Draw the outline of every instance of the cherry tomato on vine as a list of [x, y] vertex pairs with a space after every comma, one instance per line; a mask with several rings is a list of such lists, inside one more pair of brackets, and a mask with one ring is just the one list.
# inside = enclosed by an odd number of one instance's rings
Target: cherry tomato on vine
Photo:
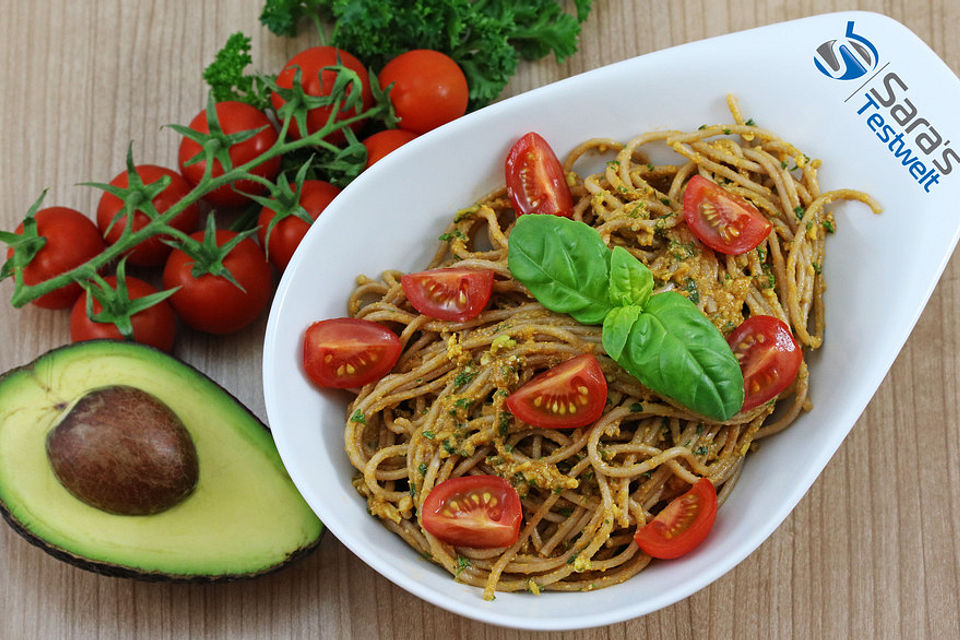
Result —
[[638, 529], [635, 535], [635, 541], [642, 551], [652, 557], [662, 559], [672, 559], [685, 555], [701, 543], [712, 529], [717, 511], [717, 497], [715, 488], [709, 479], [701, 478], [693, 484], [690, 490], [671, 501], [654, 519]]
[[[136, 342], [152, 346], [168, 352], [172, 350], [176, 334], [176, 317], [171, 307], [165, 299], [130, 317]], [[105, 338], [114, 339], [123, 339], [122, 335], [114, 324], [97, 322], [87, 316], [86, 308], [88, 293], [84, 292], [77, 300], [72, 309], [70, 318], [71, 342]], [[157, 289], [145, 282], [127, 275], [125, 281], [129, 296], [131, 300], [157, 293]], [[116, 287], [118, 279], [114, 276], [108, 276], [103, 279], [112, 287]], [[100, 313], [103, 306], [94, 298], [93, 303], [93, 313]]]
[[384, 90], [393, 83], [389, 96], [399, 120], [399, 127], [419, 135], [466, 114], [469, 92], [465, 75], [455, 61], [445, 54], [434, 50], [420, 49], [405, 52], [390, 60], [381, 71], [378, 77], [380, 85]]
[[727, 340], [742, 369], [744, 381], [745, 397], [742, 411], [754, 408], [776, 397], [794, 381], [802, 362], [802, 352], [787, 325], [774, 316], [756, 315], [750, 317], [732, 331]]
[[[277, 86], [284, 89], [292, 89], [297, 67], [301, 72], [301, 83], [306, 94], [313, 96], [327, 96], [332, 92], [338, 73], [333, 70], [324, 70], [324, 68], [339, 65], [345, 66], [357, 74], [361, 82], [362, 112], [368, 109], [374, 104], [368, 74], [362, 63], [349, 52], [329, 46], [317, 46], [302, 51], [289, 60], [277, 77], [276, 82]], [[321, 106], [309, 110], [307, 114], [307, 131], [311, 134], [321, 129], [326, 125], [332, 110], [332, 106]], [[343, 132], [338, 129], [324, 139], [338, 145], [346, 139]], [[271, 103], [275, 110], [279, 110], [286, 102], [278, 93], [274, 92], [271, 96]], [[357, 115], [357, 109], [351, 108], [338, 114], [336, 119], [341, 120]], [[301, 137], [298, 125], [292, 121], [288, 130], [292, 138]], [[357, 121], [349, 126], [356, 132], [362, 128], [364, 121]]]
[[602, 415], [607, 399], [607, 383], [596, 357], [591, 354], [582, 354], [564, 362], [536, 376], [506, 398], [506, 405], [514, 416], [525, 423], [542, 428], [573, 428], [589, 425]]
[[401, 129], [388, 129], [374, 134], [361, 141], [367, 150], [368, 154], [367, 160], [365, 168], [368, 168], [388, 154], [403, 145], [417, 137], [415, 133]]
[[[168, 258], [163, 273], [163, 284], [165, 289], [180, 287], [169, 299], [177, 314], [186, 325], [198, 330], [214, 334], [229, 334], [238, 331], [253, 322], [261, 313], [269, 301], [272, 286], [272, 275], [264, 253], [252, 239], [244, 238], [222, 261], [223, 265], [243, 288], [239, 288], [224, 277], [207, 273], [196, 277], [191, 273], [195, 264], [194, 259], [179, 249], [174, 249]], [[238, 234], [226, 230], [217, 230], [216, 235], [217, 246], [223, 246]], [[190, 238], [203, 242], [203, 232], [196, 232]]]
[[[221, 129], [227, 135], [249, 130], [262, 129], [254, 136], [244, 141], [233, 144], [229, 149], [229, 157], [235, 167], [255, 159], [271, 148], [277, 142], [278, 134], [273, 125], [263, 112], [248, 104], [235, 101], [224, 101], [216, 104], [215, 108]], [[204, 195], [204, 199], [214, 206], [223, 207], [239, 206], [248, 202], [248, 198], [235, 190], [256, 194], [264, 192], [266, 188], [259, 183], [249, 180], [239, 180], [218, 188]], [[201, 146], [194, 140], [185, 137], [180, 144], [178, 160], [181, 173], [194, 187], [201, 181], [207, 163], [203, 159], [188, 165], [187, 162], [202, 152]], [[278, 156], [266, 161], [253, 168], [250, 173], [273, 180], [280, 169], [282, 159]], [[190, 122], [190, 128], [202, 133], [209, 133], [206, 111], [202, 111]], [[223, 175], [223, 168], [219, 160], [215, 160], [211, 175], [217, 177]]]
[[505, 163], [505, 175], [508, 195], [517, 215], [532, 214], [551, 214], [566, 217], [573, 217], [573, 199], [560, 162], [551, 147], [541, 136], [534, 132], [529, 132], [519, 139], [510, 150]]
[[[152, 202], [158, 214], [162, 214], [186, 196], [191, 190], [190, 184], [178, 173], [166, 168], [154, 165], [138, 165], [134, 169], [146, 187], [158, 181], [164, 176], [169, 176], [171, 181], [167, 188], [154, 197]], [[126, 225], [126, 215], [121, 215], [114, 222], [114, 217], [123, 210], [124, 203], [121, 199], [105, 191], [100, 200], [97, 211], [97, 224], [107, 243], [111, 245], [121, 238]], [[165, 236], [152, 236], [137, 244], [128, 254], [128, 263], [141, 266], [161, 266], [172, 248], [160, 241]], [[196, 229], [200, 214], [198, 206], [194, 203], [188, 206], [168, 223], [173, 227], [188, 234]], [[134, 216], [132, 230], [136, 231], [141, 229], [151, 221], [145, 212], [137, 211]], [[128, 171], [123, 171], [109, 183], [114, 186], [124, 188], [129, 186]]]
[[516, 490], [502, 477], [489, 475], [471, 475], [447, 479], [434, 487], [426, 497], [421, 512], [424, 529], [440, 540], [450, 545], [478, 548], [496, 548], [510, 546], [517, 541], [522, 519], [521, 502]]
[[492, 292], [494, 274], [492, 270], [488, 270], [456, 268], [443, 268], [410, 274], [406, 274], [401, 277], [401, 284], [405, 294], [414, 308], [422, 314], [438, 319], [457, 322], [468, 320], [477, 317], [487, 305]]
[[[267, 230], [271, 221], [276, 215], [275, 211], [267, 207], [263, 207], [258, 219], [258, 238], [262, 247], [266, 247], [270, 262], [279, 270], [284, 270], [297, 247], [309, 229], [309, 224], [295, 215], [284, 216], [270, 231], [268, 244]], [[341, 189], [325, 181], [313, 180], [304, 180], [302, 187], [299, 203], [314, 221], [336, 196], [340, 193]], [[291, 183], [291, 189], [296, 190], [296, 185]]]
[[304, 339], [303, 360], [305, 370], [309, 378], [318, 386], [337, 388], [355, 388], [376, 381], [391, 370], [400, 355], [402, 347], [397, 335], [384, 326], [368, 320], [353, 318], [337, 318], [313, 323], [306, 331]]
[[739, 255], [751, 250], [760, 244], [767, 237], [773, 225], [750, 203], [700, 175], [696, 175], [688, 181], [683, 199], [684, 217], [687, 224], [696, 236], [710, 248], [721, 253], [732, 255]]
[[[81, 265], [102, 252], [104, 248], [103, 240], [95, 224], [80, 212], [66, 207], [51, 207], [36, 211], [37, 235], [46, 239], [46, 243], [23, 269], [24, 284], [34, 285]], [[34, 300], [33, 304], [46, 309], [60, 309], [69, 308], [83, 291], [78, 284], [72, 283], [50, 292]], [[24, 227], [22, 223], [16, 228], [15, 233], [22, 235]], [[12, 248], [7, 251], [7, 258], [12, 257], [14, 252]]]

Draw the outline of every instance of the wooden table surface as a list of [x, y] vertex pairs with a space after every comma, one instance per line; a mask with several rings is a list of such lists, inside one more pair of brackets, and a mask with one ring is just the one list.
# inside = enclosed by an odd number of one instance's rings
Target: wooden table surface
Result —
[[[0, 539], [0, 638], [23, 638], [490, 638], [566, 637], [573, 638], [960, 638], [960, 507], [960, 415], [960, 261], [953, 258], [912, 335], [872, 402], [810, 492], [774, 534], [740, 565], [706, 589], [664, 610], [624, 623], [571, 633], [535, 634], [494, 627], [458, 617], [415, 598], [378, 575], [327, 534], [317, 552], [277, 574], [241, 583], [206, 586], [141, 583], [97, 576], [59, 562], [2, 527]], [[46, 203], [73, 206], [92, 215], [99, 194], [76, 183], [89, 180], [107, 181], [122, 168], [128, 141], [134, 140], [137, 159], [175, 167], [178, 137], [161, 124], [188, 121], [205, 102], [201, 72], [230, 33], [241, 30], [253, 36], [255, 67], [274, 71], [296, 51], [316, 42], [309, 32], [295, 41], [275, 37], [257, 24], [262, 0], [1, 0], [0, 5], [0, 229], [12, 229], [44, 187], [50, 187]], [[596, 0], [577, 55], [559, 66], [552, 58], [522, 66], [504, 94], [510, 95], [621, 59], [702, 38], [834, 10], [866, 9], [885, 13], [909, 26], [956, 71], [960, 71], [960, 3], [955, 0], [670, 0]], [[183, 331], [176, 348], [177, 356], [208, 373], [262, 417], [264, 413], [259, 361], [266, 317], [240, 334], [220, 339]], [[69, 340], [68, 314], [31, 308], [16, 310], [5, 302], [0, 305], [0, 370], [9, 369]], [[9, 300], [12, 285], [0, 284], [0, 295]]]

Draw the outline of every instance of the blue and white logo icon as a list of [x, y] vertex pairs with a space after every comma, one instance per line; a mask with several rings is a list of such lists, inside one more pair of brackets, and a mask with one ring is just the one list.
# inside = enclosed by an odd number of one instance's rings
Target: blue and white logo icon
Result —
[[844, 38], [827, 41], [817, 47], [814, 57], [814, 64], [821, 73], [833, 79], [846, 80], [858, 78], [864, 75], [876, 67], [879, 56], [876, 48], [868, 39], [854, 33], [854, 21], [848, 21]]

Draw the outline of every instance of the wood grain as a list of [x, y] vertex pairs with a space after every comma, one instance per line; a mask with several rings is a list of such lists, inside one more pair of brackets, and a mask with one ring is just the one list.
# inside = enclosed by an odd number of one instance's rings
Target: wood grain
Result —
[[[7, 638], [461, 638], [708, 639], [733, 638], [960, 638], [960, 420], [960, 262], [953, 259], [909, 341], [868, 408], [826, 470], [794, 512], [756, 552], [715, 584], [664, 610], [622, 624], [570, 633], [533, 634], [489, 626], [446, 613], [404, 592], [373, 572], [328, 534], [318, 552], [278, 574], [247, 582], [207, 586], [148, 584], [100, 577], [62, 564], [4, 528], [0, 532], [0, 637]], [[210, 0], [200, 3], [159, 0], [4, 0], [0, 5], [0, 137], [0, 228], [12, 229], [44, 187], [48, 201], [93, 213], [98, 195], [78, 182], [109, 179], [120, 170], [130, 140], [138, 158], [175, 167], [176, 136], [160, 124], [188, 121], [203, 105], [202, 69], [230, 33], [241, 29], [254, 37], [255, 67], [273, 70], [299, 49], [314, 42], [308, 33], [295, 41], [277, 39], [258, 26], [259, 0]], [[957, 72], [960, 68], [960, 3], [950, 0], [876, 0], [870, 1], [788, 0], [596, 0], [578, 54], [562, 64], [549, 60], [523, 66], [504, 94], [510, 95], [621, 59], [697, 39], [833, 10], [864, 9], [888, 14], [914, 30]], [[254, 326], [226, 339], [183, 333], [176, 353], [217, 380], [263, 417], [259, 356], [265, 318]], [[69, 339], [66, 313], [14, 308], [0, 304], [0, 371], [22, 364]], [[0, 295], [9, 299], [11, 284], [0, 284]]]

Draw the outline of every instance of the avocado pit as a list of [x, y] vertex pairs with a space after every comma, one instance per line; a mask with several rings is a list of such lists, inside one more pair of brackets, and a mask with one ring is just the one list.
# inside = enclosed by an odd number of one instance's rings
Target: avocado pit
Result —
[[131, 386], [116, 385], [91, 390], [80, 398], [47, 435], [46, 452], [56, 477], [69, 492], [86, 504], [110, 513], [122, 515], [147, 515], [162, 512], [177, 504], [190, 494], [196, 486], [199, 474], [197, 452], [190, 434], [178, 416], [165, 404], [151, 394]]

